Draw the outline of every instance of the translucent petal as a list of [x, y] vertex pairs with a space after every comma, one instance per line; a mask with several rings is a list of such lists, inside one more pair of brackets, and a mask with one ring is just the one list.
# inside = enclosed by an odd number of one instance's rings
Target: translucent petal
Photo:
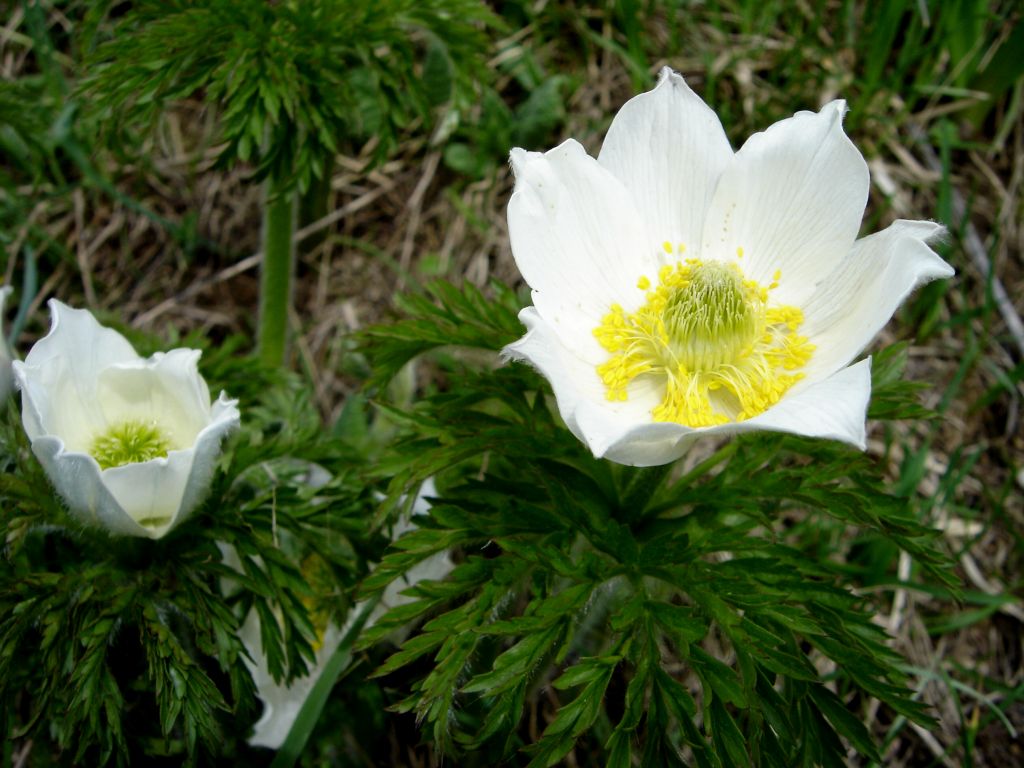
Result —
[[625, 187], [576, 142], [570, 140], [544, 154], [512, 150], [512, 163], [517, 183], [508, 208], [509, 235], [517, 265], [533, 291], [534, 306], [564, 341], [592, 359], [603, 355], [591, 333], [615, 302], [628, 306], [641, 302], [644, 294], [635, 284], [645, 271], [652, 277], [657, 269], [657, 253], [643, 245], [649, 241], [639, 215]]
[[719, 180], [702, 236], [704, 257], [734, 260], [742, 249], [742, 258], [737, 259], [747, 276], [767, 286], [779, 269], [782, 275], [774, 299], [784, 305], [800, 305], [813, 292], [817, 283], [827, 277], [849, 252], [856, 237], [867, 200], [869, 180], [866, 162], [842, 130], [843, 101], [834, 101], [817, 113], [801, 112], [749, 138]]
[[805, 324], [801, 329], [817, 347], [804, 373], [810, 378], [825, 376], [846, 365], [862, 351], [885, 325], [897, 309], [915, 288], [934, 279], [952, 277], [954, 270], [930, 248], [928, 243], [942, 237], [945, 228], [932, 222], [899, 220], [883, 231], [858, 240], [851, 253], [820, 286], [804, 307]]
[[665, 67], [655, 88], [628, 101], [613, 118], [599, 155], [599, 162], [616, 176], [629, 191], [646, 224], [655, 251], [660, 251], [663, 242], [667, 241], [674, 247], [684, 243], [688, 256], [698, 256], [702, 229], [718, 179], [734, 155], [717, 115], [686, 84], [681, 76]]

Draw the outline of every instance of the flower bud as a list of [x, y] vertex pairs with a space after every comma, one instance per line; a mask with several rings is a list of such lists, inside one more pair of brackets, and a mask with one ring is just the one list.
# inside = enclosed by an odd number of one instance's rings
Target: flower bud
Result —
[[178, 348], [143, 360], [121, 334], [100, 325], [88, 311], [73, 309], [53, 299], [51, 332], [33, 346], [24, 362], [14, 362], [14, 374], [22, 396], [22, 420], [33, 450], [56, 489], [74, 515], [86, 523], [102, 527], [114, 534], [159, 538], [183, 521], [197, 506], [209, 488], [223, 437], [239, 425], [237, 402], [222, 395], [211, 403], [208, 387], [196, 368], [201, 352]]

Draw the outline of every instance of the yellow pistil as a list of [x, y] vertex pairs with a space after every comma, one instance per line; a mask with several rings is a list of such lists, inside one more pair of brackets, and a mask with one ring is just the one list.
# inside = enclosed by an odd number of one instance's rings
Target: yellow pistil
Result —
[[[626, 401], [630, 383], [642, 376], [664, 386], [662, 401], [651, 410], [654, 421], [681, 423], [694, 428], [745, 420], [764, 412], [804, 375], [800, 371], [810, 358], [815, 346], [797, 332], [804, 319], [800, 308], [771, 304], [770, 292], [777, 287], [782, 273], [776, 272], [768, 288], [746, 278], [737, 265], [691, 258], [660, 268], [657, 286], [646, 293], [646, 303], [631, 314], [615, 303], [593, 334], [611, 357], [597, 368], [609, 401]], [[643, 290], [651, 284], [645, 277], [637, 285]]]
[[166, 457], [171, 444], [157, 425], [140, 420], [127, 420], [109, 428], [105, 433], [94, 437], [90, 452], [102, 469], [117, 467], [132, 463], [144, 462], [159, 457]]

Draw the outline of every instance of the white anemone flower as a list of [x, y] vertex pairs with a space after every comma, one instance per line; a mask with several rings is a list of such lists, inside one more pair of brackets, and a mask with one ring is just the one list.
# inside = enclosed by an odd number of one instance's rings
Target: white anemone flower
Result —
[[11, 358], [3, 332], [3, 313], [6, 300], [12, 290], [10, 286], [0, 287], [0, 405], [1, 407], [13, 388], [13, 374]]
[[86, 523], [101, 526], [115, 534], [159, 539], [186, 518], [201, 501], [210, 484], [223, 437], [239, 425], [237, 402], [223, 394], [212, 404], [207, 385], [198, 372], [199, 350], [175, 349], [143, 360], [121, 334], [100, 325], [88, 311], [73, 309], [55, 300], [50, 300], [52, 323], [50, 333], [33, 346], [24, 362], [14, 362], [15, 377], [22, 394], [22, 420], [34, 452], [71, 512]]
[[519, 314], [529, 333], [505, 349], [506, 357], [531, 363], [551, 382], [563, 420], [596, 456], [635, 466], [663, 465], [680, 457], [697, 435], [769, 430], [840, 440], [864, 450], [866, 409], [870, 395], [870, 358], [851, 364], [916, 286], [953, 275], [953, 270], [928, 246], [945, 231], [934, 222], [898, 220], [882, 232], [856, 240], [868, 196], [869, 178], [866, 162], [842, 130], [845, 102], [833, 100], [817, 113], [800, 112], [753, 136], [734, 154], [716, 114], [673, 72], [663, 69], [657, 87], [628, 101], [615, 117], [596, 160], [572, 139], [545, 153], [511, 150], [516, 185], [507, 210], [511, 245], [519, 269], [532, 290], [533, 305]]
[[[276, 682], [270, 673], [262, 646], [259, 619], [255, 611], [250, 611], [240, 629], [239, 635], [251, 658], [245, 660], [264, 708], [249, 740], [251, 745], [277, 749], [283, 744], [304, 704], [361, 608], [359, 603], [349, 613], [349, 619], [342, 628], [329, 621], [317, 627], [319, 640], [314, 663], [307, 674], [288, 683]], [[433, 555], [414, 566], [385, 589], [364, 626], [369, 627], [387, 611], [416, 599], [400, 593], [419, 582], [443, 580], [455, 566], [446, 551]], [[433, 479], [428, 479], [423, 485], [412, 509], [412, 514], [426, 514], [430, 506], [425, 497], [436, 495]], [[394, 527], [392, 533], [394, 540], [416, 527], [410, 519], [404, 517]], [[223, 547], [226, 562], [236, 568], [240, 568], [234, 548]], [[314, 562], [304, 565], [304, 573], [315, 584], [317, 574], [305, 572], [317, 568]], [[315, 625], [318, 617], [313, 616]]]

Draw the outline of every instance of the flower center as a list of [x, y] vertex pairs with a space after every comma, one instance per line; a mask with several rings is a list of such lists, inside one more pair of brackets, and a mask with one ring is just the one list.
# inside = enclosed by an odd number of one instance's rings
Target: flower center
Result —
[[132, 463], [144, 462], [159, 457], [166, 457], [171, 443], [156, 424], [139, 420], [127, 420], [109, 428], [106, 432], [95, 437], [90, 452], [102, 469], [117, 467]]
[[[778, 286], [779, 272], [767, 288], [745, 277], [737, 265], [691, 258], [660, 268], [657, 287], [647, 292], [645, 304], [631, 314], [615, 303], [593, 334], [611, 357], [597, 368], [609, 401], [626, 401], [628, 385], [641, 376], [665, 387], [662, 401], [652, 409], [653, 420], [701, 427], [745, 420], [761, 413], [775, 403], [803, 374], [799, 371], [810, 358], [815, 347], [796, 332], [804, 318], [798, 307], [770, 305], [770, 292]], [[638, 288], [650, 288], [649, 278], [640, 277]]]

